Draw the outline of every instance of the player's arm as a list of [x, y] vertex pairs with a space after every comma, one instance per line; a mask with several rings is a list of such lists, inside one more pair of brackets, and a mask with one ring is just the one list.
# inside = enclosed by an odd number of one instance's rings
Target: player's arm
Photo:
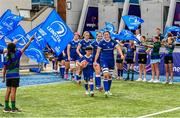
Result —
[[21, 53], [24, 53], [25, 51], [29, 46], [34, 38], [34, 36], [32, 36], [27, 44], [25, 45], [21, 51]]
[[132, 61], [136, 62], [136, 48], [134, 46], [134, 60]]
[[121, 56], [122, 59], [124, 59], [124, 56], [122, 51], [119, 45], [116, 45], [116, 48], [118, 52]]
[[94, 61], [94, 64], [97, 64], [97, 61], [99, 57], [101, 50], [100, 46], [99, 48], [98, 46], [96, 53]]
[[81, 44], [78, 44], [78, 46], [76, 50], [76, 51], [80, 58], [84, 57], [83, 56], [80, 52]]
[[71, 45], [69, 43], [67, 47], [67, 53], [68, 59], [70, 62], [70, 51]]
[[3, 75], [3, 79], [2, 81], [4, 84], [5, 80], [6, 70], [7, 70], [6, 66], [4, 66], [2, 71]]

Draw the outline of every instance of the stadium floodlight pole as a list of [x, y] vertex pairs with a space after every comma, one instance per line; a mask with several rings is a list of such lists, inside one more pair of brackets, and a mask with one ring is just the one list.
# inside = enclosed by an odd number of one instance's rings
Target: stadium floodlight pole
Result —
[[84, 0], [83, 6], [80, 19], [78, 27], [78, 30], [77, 31], [82, 35], [83, 30], [85, 21], [86, 19], [88, 8], [89, 0]]
[[173, 20], [175, 12], [176, 4], [176, 0], [170, 0], [170, 4], [168, 16], [166, 23], [166, 28], [168, 26], [172, 26], [173, 22]]
[[[128, 15], [129, 8], [130, 4], [130, 0], [125, 0], [124, 3], [123, 9], [122, 16], [127, 15]], [[119, 34], [121, 30], [124, 29], [125, 25], [123, 20], [122, 17], [120, 23], [119, 28], [119, 32], [118, 30]]]

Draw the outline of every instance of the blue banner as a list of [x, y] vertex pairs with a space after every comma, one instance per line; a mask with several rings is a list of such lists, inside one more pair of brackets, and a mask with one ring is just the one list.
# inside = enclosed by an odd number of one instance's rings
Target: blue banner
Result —
[[67, 47], [68, 43], [72, 41], [74, 35], [70, 29], [65, 23], [62, 19], [57, 13], [55, 10], [53, 10], [44, 22], [43, 24], [38, 31], [42, 37], [42, 38], [46, 40], [47, 42], [57, 55], [58, 55]]
[[88, 7], [88, 9], [87, 16], [85, 21], [84, 30], [82, 31], [93, 31], [98, 30], [98, 7]]
[[127, 30], [122, 30], [119, 34], [119, 35], [118, 39], [121, 40], [133, 40], [137, 42], [137, 43], [141, 43], [140, 42], [132, 32]]
[[26, 34], [26, 38], [29, 39], [34, 35], [34, 38], [36, 38], [32, 41], [34, 42], [35, 41], [36, 45], [37, 43], [38, 49], [43, 50], [44, 50], [45, 46], [46, 48], [47, 43], [45, 39], [43, 38], [39, 32], [39, 28], [41, 27], [43, 23], [42, 23], [36, 27], [32, 30]]
[[[173, 64], [173, 68], [174, 76], [180, 76], [180, 62], [179, 64], [180, 53], [176, 52], [174, 53], [173, 54], [173, 62], [174, 60]], [[161, 53], [160, 58], [161, 56], [161, 61], [159, 65], [160, 74], [165, 76], [165, 72], [164, 59], [164, 53]], [[146, 65], [146, 69], [147, 73], [151, 74], [151, 68], [150, 59], [150, 55], [148, 55], [147, 64]], [[136, 53], [136, 58], [135, 67], [134, 65], [135, 72], [139, 73], [138, 57], [138, 53]], [[124, 64], [124, 70], [127, 70], [127, 64]]]
[[31, 59], [39, 63], [43, 63], [41, 62], [45, 63], [49, 63], [47, 59], [46, 59], [44, 54], [42, 50], [41, 50], [36, 47], [40, 47], [39, 46], [34, 40], [30, 45], [25, 52], [25, 55]]
[[20, 21], [22, 20], [22, 17], [20, 16], [15, 15], [11, 13], [11, 10], [7, 10], [3, 15], [3, 17], [2, 15], [0, 22], [1, 20], [0, 25], [0, 39], [1, 39], [11, 31], [15, 29]]
[[25, 52], [25, 55], [31, 59], [39, 63], [43, 62], [44, 63], [49, 63], [47, 59], [46, 59], [44, 55], [43, 50], [45, 47], [47, 43], [46, 43], [45, 39], [43, 39], [41, 35], [40, 35], [38, 31], [42, 24], [42, 23], [36, 27], [26, 34], [26, 38], [29, 40], [33, 35], [35, 39], [33, 40], [28, 48]]
[[7, 48], [7, 45], [4, 39], [0, 39], [0, 48], [5, 49], [3, 48]]
[[129, 30], [137, 30], [139, 27], [144, 21], [144, 20], [136, 16], [132, 15], [125, 15], [127, 16], [122, 16], [122, 18], [124, 22], [127, 26]]
[[16, 43], [16, 47], [21, 49], [25, 46], [28, 41], [26, 37], [25, 36], [26, 33], [25, 32], [23, 28], [19, 25], [15, 30], [11, 31], [12, 32], [5, 36], [5, 37], [11, 40], [11, 41], [18, 40], [17, 45]]

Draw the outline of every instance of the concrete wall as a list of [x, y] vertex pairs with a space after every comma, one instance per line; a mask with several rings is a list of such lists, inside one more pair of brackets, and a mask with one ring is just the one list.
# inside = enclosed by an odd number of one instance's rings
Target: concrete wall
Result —
[[67, 0], [67, 2], [71, 2], [71, 4], [72, 8], [69, 10], [67, 10], [66, 17], [66, 22], [70, 27], [72, 30], [73, 31], [77, 31], [78, 26], [81, 13], [81, 12], [83, 5], [83, 1], [85, 0]]
[[31, 0], [0, 0], [0, 17], [7, 9], [11, 9], [14, 14], [19, 15], [19, 9], [21, 9], [30, 10], [31, 8]]
[[118, 30], [118, 8], [119, 10], [118, 5], [118, 3], [109, 4], [105, 4], [99, 3], [98, 6], [99, 10], [98, 8], [99, 16], [98, 15], [99, 19], [98, 17], [99, 21], [99, 25], [98, 23], [99, 29], [102, 29], [104, 27], [104, 23], [107, 22], [113, 23], [115, 27], [116, 30]]
[[26, 32], [30, 32], [29, 31], [37, 26], [44, 21], [51, 12], [53, 9], [49, 7], [50, 8], [48, 8], [39, 15], [37, 16], [39, 17], [37, 17], [31, 21], [27, 21], [25, 20], [20, 22], [20, 24], [24, 29]]

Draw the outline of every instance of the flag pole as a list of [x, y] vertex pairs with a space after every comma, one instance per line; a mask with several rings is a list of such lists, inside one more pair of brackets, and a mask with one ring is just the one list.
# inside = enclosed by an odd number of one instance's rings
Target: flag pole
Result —
[[80, 19], [78, 27], [78, 30], [77, 31], [82, 35], [83, 30], [85, 21], [86, 19], [88, 8], [89, 0], [84, 0], [83, 6]]
[[172, 26], [175, 12], [176, 4], [176, 0], [171, 0], [170, 3], [169, 11], [167, 20], [166, 25], [166, 27], [171, 26]]
[[[130, 0], [125, 0], [123, 8], [122, 16], [127, 15], [128, 15], [129, 8], [130, 4]], [[121, 19], [119, 27], [119, 32], [118, 30], [119, 34], [121, 30], [124, 29], [125, 25], [123, 20], [121, 16]]]

